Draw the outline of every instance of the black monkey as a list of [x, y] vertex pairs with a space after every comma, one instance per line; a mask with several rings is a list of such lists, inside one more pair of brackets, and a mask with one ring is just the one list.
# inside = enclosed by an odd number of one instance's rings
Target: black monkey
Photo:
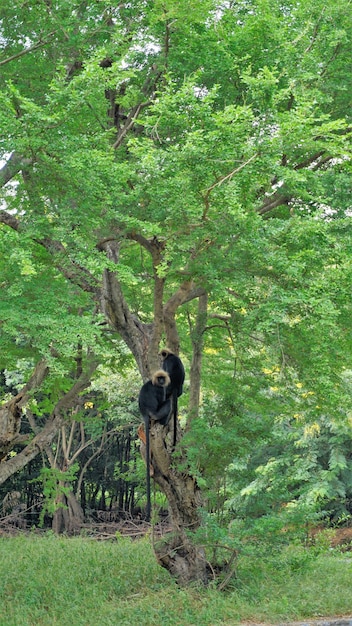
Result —
[[173, 404], [174, 425], [173, 442], [174, 448], [176, 444], [177, 426], [178, 404], [178, 398], [183, 392], [183, 385], [185, 377], [185, 372], [183, 364], [180, 358], [167, 348], [164, 348], [160, 353], [162, 360], [162, 367], [169, 375], [171, 380], [171, 384], [167, 390], [167, 394], [172, 396]]
[[171, 383], [170, 378], [167, 372], [163, 370], [157, 370], [152, 376], [151, 380], [147, 381], [141, 388], [139, 395], [139, 408], [143, 418], [145, 426], [146, 446], [146, 485], [147, 497], [146, 520], [149, 521], [151, 512], [150, 485], [150, 440], [149, 431], [150, 419], [158, 421], [163, 425], [167, 425], [171, 414], [171, 403], [170, 394], [167, 394], [167, 390]]

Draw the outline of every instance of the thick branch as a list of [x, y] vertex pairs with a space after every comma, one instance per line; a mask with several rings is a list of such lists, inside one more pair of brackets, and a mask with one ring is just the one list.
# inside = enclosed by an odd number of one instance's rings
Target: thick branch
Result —
[[60, 270], [67, 280], [79, 286], [83, 291], [94, 294], [94, 295], [97, 300], [100, 296], [100, 286], [98, 282], [88, 270], [74, 260], [70, 258], [66, 248], [61, 242], [47, 238], [36, 241], [41, 245], [50, 253], [54, 260], [55, 266]]
[[192, 281], [185, 281], [180, 286], [178, 290], [173, 294], [165, 305], [163, 309], [166, 338], [168, 347], [177, 355], [179, 352], [180, 344], [176, 325], [175, 316], [178, 307], [188, 300], [189, 294], [193, 286]]
[[0, 170], [0, 187], [4, 186], [22, 170], [22, 169], [27, 167], [33, 163], [32, 159], [25, 158], [15, 152], [13, 152], [6, 163]]
[[153, 302], [153, 324], [148, 353], [149, 357], [149, 368], [151, 372], [159, 368], [159, 361], [158, 354], [160, 341], [164, 326], [164, 319], [163, 304], [165, 281], [165, 276], [158, 274], [163, 257], [163, 253], [165, 246], [165, 242], [159, 240], [156, 236], [151, 240], [147, 240], [140, 235], [134, 234], [132, 237], [148, 250], [152, 258], [153, 266], [154, 285]]
[[147, 379], [150, 375], [149, 367], [148, 354], [149, 343], [151, 334], [151, 328], [147, 325], [142, 323], [132, 314], [124, 297], [117, 273], [115, 273], [109, 270], [105, 270], [103, 274], [103, 281], [101, 305], [102, 310], [113, 329], [119, 333], [131, 351], [135, 358], [143, 379]]
[[3, 210], [0, 210], [0, 223], [2, 223], [7, 226], [8, 226], [14, 230], [18, 231], [20, 229], [20, 225], [19, 220], [9, 213]]
[[38, 389], [47, 375], [49, 371], [46, 361], [42, 360], [36, 364], [34, 371], [27, 383], [17, 395], [0, 408], [0, 459], [5, 458], [7, 454], [13, 447], [18, 440], [21, 426], [22, 407], [29, 401], [30, 393], [33, 389]]
[[257, 210], [257, 211], [261, 216], [269, 212], [275, 208], [282, 205], [286, 205], [292, 200], [292, 196], [286, 196], [279, 193], [275, 193], [274, 195], [267, 198], [263, 203]]
[[78, 395], [90, 384], [91, 377], [97, 366], [97, 362], [92, 361], [87, 369], [74, 384], [70, 390], [59, 400], [52, 413], [50, 418], [44, 427], [19, 454], [10, 458], [9, 460], [0, 464], [0, 484], [2, 484], [11, 476], [24, 467], [42, 451], [46, 449], [52, 442], [56, 435], [58, 430], [64, 421], [67, 410], [73, 407]]
[[[281, 190], [274, 193], [265, 199], [261, 206], [257, 207], [257, 211], [261, 216], [269, 212], [275, 208], [282, 205], [288, 205], [293, 200], [294, 196], [293, 194], [284, 194], [281, 187]], [[327, 151], [320, 150], [293, 166], [293, 170], [297, 171], [303, 169], [308, 168], [312, 171], [315, 171], [321, 168], [332, 160], [333, 156], [329, 155], [325, 156]], [[272, 182], [272, 184], [278, 183], [276, 177]], [[285, 157], [285, 166], [287, 162]]]
[[[67, 280], [79, 286], [83, 291], [94, 294], [96, 300], [100, 297], [100, 286], [98, 282], [88, 270], [74, 260], [70, 259], [66, 248], [61, 242], [53, 240], [48, 238], [33, 240], [45, 248], [53, 258], [55, 266], [60, 270]], [[16, 217], [5, 211], [0, 210], [0, 222], [18, 232], [22, 231], [20, 222]]]

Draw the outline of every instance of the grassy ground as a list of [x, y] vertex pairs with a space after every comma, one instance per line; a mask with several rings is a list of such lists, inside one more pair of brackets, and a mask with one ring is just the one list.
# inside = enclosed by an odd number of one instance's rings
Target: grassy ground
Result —
[[239, 557], [236, 577], [224, 592], [220, 592], [212, 585], [206, 589], [180, 589], [166, 571], [157, 566], [148, 539], [133, 541], [125, 537], [114, 541], [98, 542], [88, 538], [58, 538], [49, 534], [44, 536], [0, 537], [0, 626], [137, 626], [231, 626], [244, 621], [276, 623], [292, 620], [348, 615], [352, 612], [352, 553], [345, 554], [328, 552], [317, 555], [300, 547], [287, 548], [273, 556], [261, 557], [257, 555]]

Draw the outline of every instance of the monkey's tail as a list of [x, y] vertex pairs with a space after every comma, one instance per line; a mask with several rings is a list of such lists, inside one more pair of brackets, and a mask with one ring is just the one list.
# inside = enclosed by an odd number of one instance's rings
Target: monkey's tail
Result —
[[146, 495], [147, 499], [146, 514], [146, 521], [150, 522], [151, 512], [151, 493], [150, 486], [151, 482], [150, 463], [150, 420], [149, 416], [145, 418], [146, 444]]

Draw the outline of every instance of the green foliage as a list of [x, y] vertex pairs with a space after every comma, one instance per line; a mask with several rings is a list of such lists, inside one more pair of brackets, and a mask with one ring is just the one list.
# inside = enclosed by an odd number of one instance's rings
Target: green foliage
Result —
[[[218, 4], [212, 1], [118, 3], [60, 0], [53, 6], [16, 1], [0, 5], [2, 48], [0, 90], [1, 155], [6, 162], [10, 154], [23, 160], [21, 171], [1, 170], [1, 209], [0, 238], [0, 368], [10, 373], [45, 356], [52, 371], [42, 390], [31, 399], [31, 409], [43, 420], [73, 379], [79, 343], [85, 355], [92, 351], [104, 366], [98, 385], [111, 406], [105, 414], [117, 428], [137, 422], [136, 396], [140, 381], [120, 340], [107, 328], [101, 307], [103, 270], [116, 271], [129, 308], [138, 323], [153, 323], [155, 276], [165, 279], [164, 303], [186, 279], [208, 292], [208, 319], [204, 333], [202, 407], [185, 440], [192, 470], [208, 494], [208, 508], [224, 520], [236, 515], [268, 519], [283, 506], [324, 510], [337, 519], [349, 514], [351, 506], [351, 300], [351, 211], [349, 195], [351, 178], [350, 113], [351, 74], [348, 64], [351, 35], [351, 7], [347, 1], [288, 2], [250, 0]], [[178, 310], [178, 323], [184, 357], [191, 363], [191, 335], [197, 308], [191, 301]], [[85, 429], [92, 437], [102, 432], [102, 421], [85, 415]], [[146, 242], [156, 239], [162, 244], [159, 264], [149, 257]], [[119, 265], [104, 253], [106, 241], [119, 243]], [[128, 470], [116, 467], [118, 477]]]
[[61, 471], [57, 468], [52, 468], [42, 467], [39, 477], [35, 479], [35, 482], [39, 482], [42, 484], [43, 496], [42, 508], [40, 514], [40, 525], [44, 525], [44, 518], [46, 514], [51, 515], [60, 508], [65, 508], [65, 504], [61, 501], [61, 496], [72, 492], [72, 483], [76, 480], [79, 469], [78, 463], [74, 463], [65, 471]]

